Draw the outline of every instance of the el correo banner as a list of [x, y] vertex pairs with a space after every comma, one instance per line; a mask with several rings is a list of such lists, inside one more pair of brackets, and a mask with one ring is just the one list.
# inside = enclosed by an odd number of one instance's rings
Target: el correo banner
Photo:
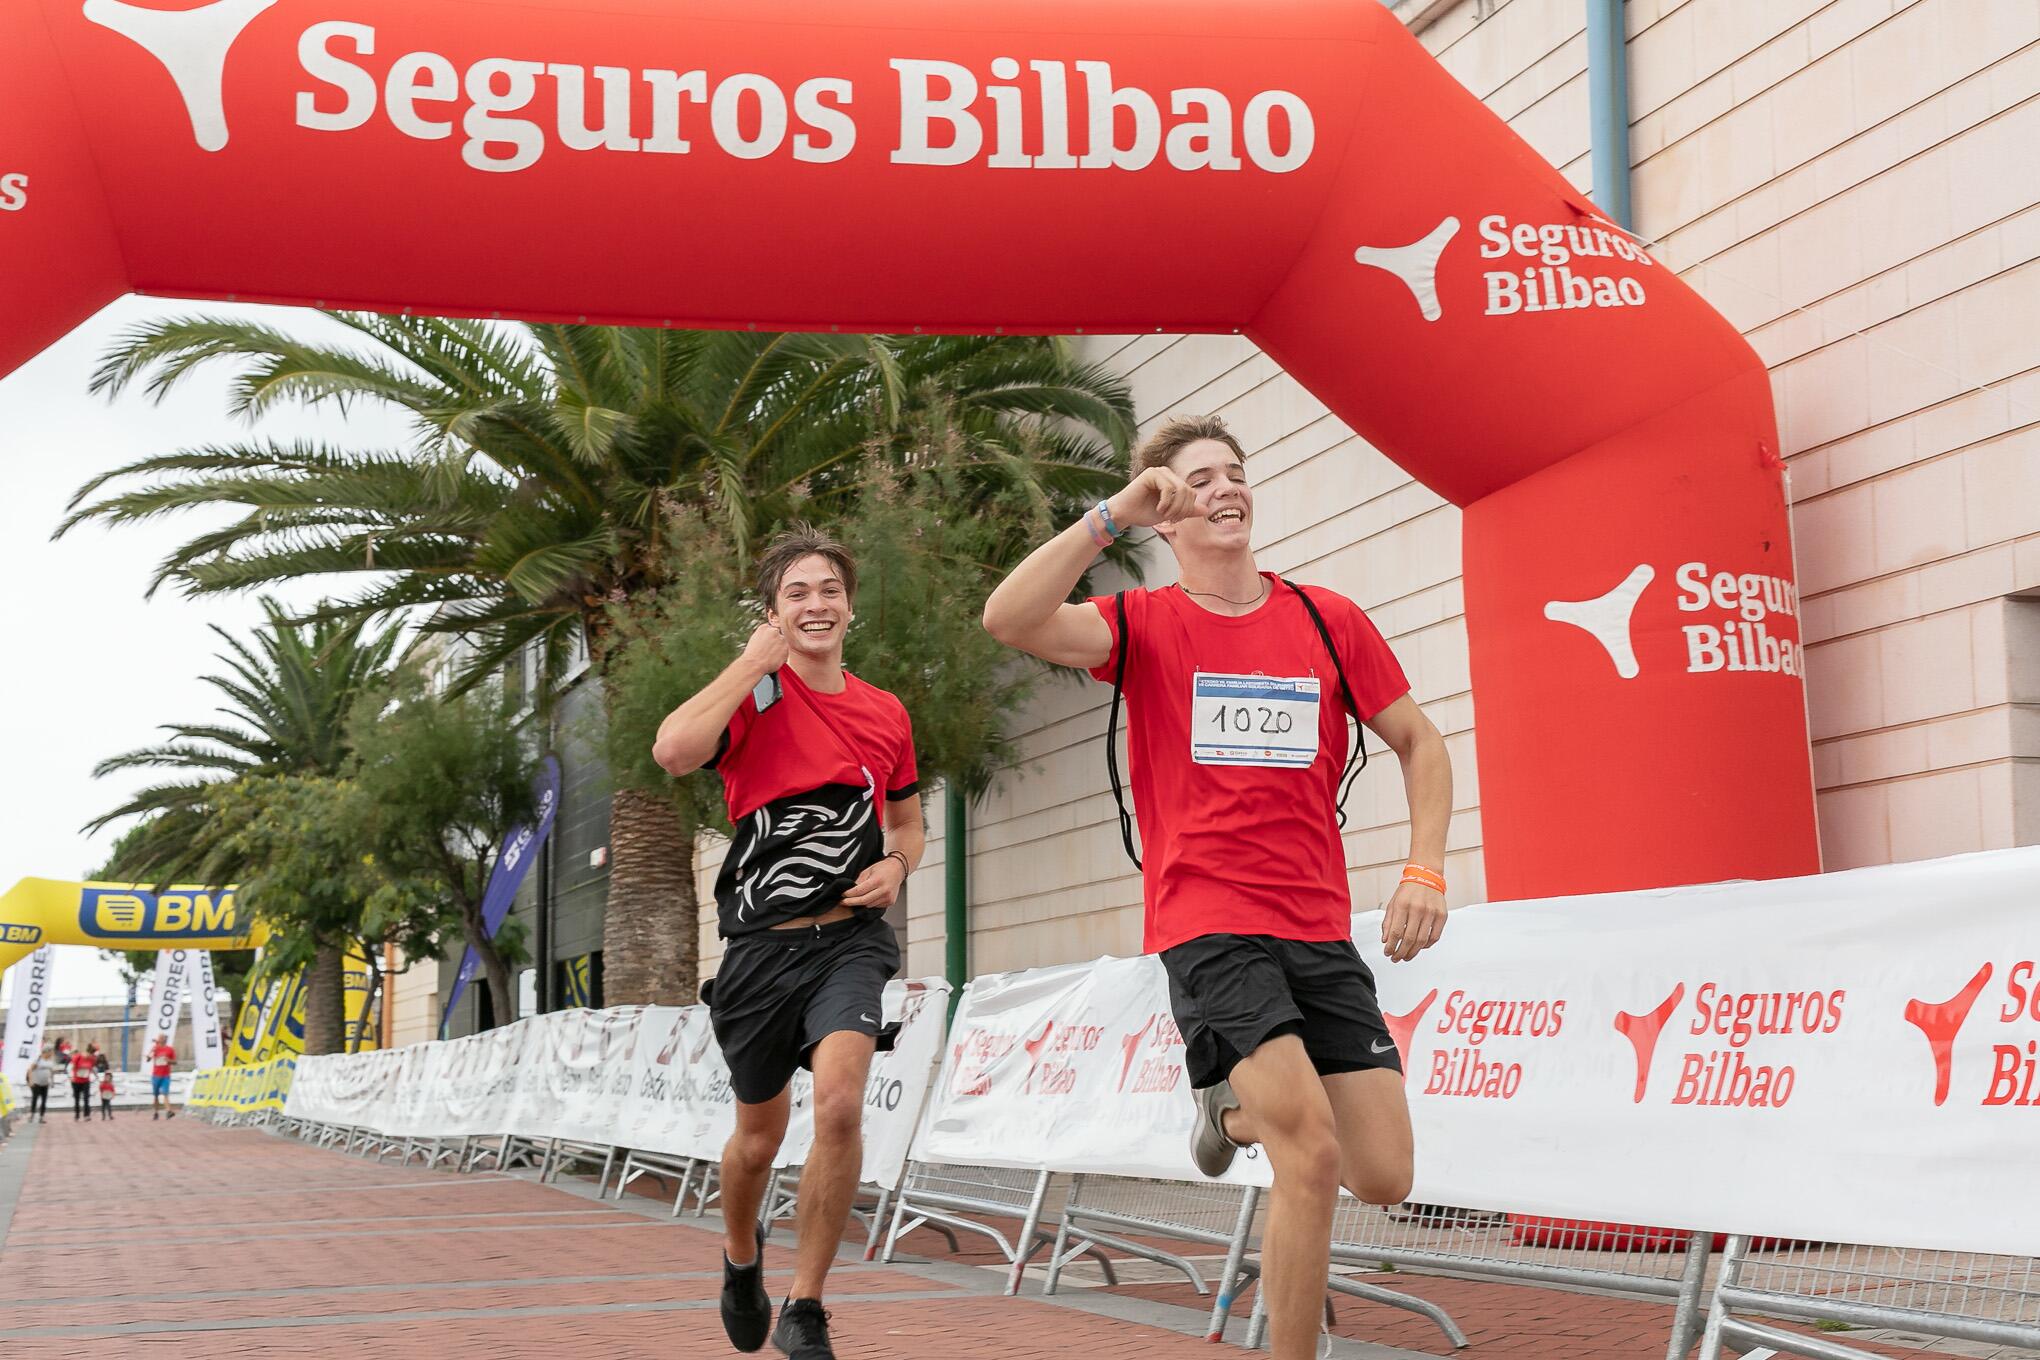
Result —
[[143, 1061], [158, 1042], [173, 1042], [178, 1016], [187, 982], [190, 951], [177, 949], [160, 952], [153, 975], [147, 1027], [142, 1047]]
[[195, 1070], [208, 1071], [224, 1065], [224, 1053], [212, 957], [210, 950], [192, 951], [192, 975], [189, 979], [193, 1037], [191, 1057]]
[[24, 1081], [27, 1067], [39, 1052], [46, 1023], [53, 979], [53, 949], [44, 945], [13, 970], [14, 980], [5, 1033], [4, 1051], [0, 1051], [0, 1074], [17, 1083]]

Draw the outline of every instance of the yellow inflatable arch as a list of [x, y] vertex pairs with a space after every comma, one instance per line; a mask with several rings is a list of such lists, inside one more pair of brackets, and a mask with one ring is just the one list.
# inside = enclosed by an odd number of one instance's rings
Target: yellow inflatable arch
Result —
[[258, 947], [268, 939], [268, 931], [239, 900], [233, 887], [173, 886], [159, 891], [142, 885], [23, 878], [0, 899], [0, 973], [44, 944], [147, 950], [188, 949], [231, 950]]

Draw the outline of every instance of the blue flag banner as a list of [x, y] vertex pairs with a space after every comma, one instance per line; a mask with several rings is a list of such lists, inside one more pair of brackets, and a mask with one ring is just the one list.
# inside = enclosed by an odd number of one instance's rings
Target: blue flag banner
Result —
[[[552, 829], [559, 801], [561, 774], [557, 758], [548, 755], [534, 784], [538, 811], [537, 825], [520, 825], [507, 838], [485, 890], [482, 911], [485, 938], [493, 938], [507, 916], [518, 891]], [[465, 952], [442, 1014], [440, 1030], [442, 1035], [463, 990], [479, 969], [481, 959], [471, 943]], [[498, 1017], [506, 1023], [512, 1016]]]

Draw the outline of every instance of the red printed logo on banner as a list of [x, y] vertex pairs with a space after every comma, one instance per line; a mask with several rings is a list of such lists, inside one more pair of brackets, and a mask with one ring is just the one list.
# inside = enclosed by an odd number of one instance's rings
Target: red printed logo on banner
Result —
[[[1956, 995], [1938, 1003], [1914, 999], [1905, 1008], [1905, 1018], [1926, 1037], [1935, 1068], [1934, 1105], [1941, 1106], [1948, 1100], [1954, 1081], [1954, 1045], [1996, 972], [1994, 964], [1985, 962]], [[1978, 1104], [1984, 1107], [2040, 1107], [2040, 1038], [2016, 1038], [1991, 1044], [1991, 1068]], [[2040, 1025], [2040, 963], [2029, 959], [2012, 963], [2004, 972], [2003, 998], [1993, 1016], [1986, 1013], [1982, 1022], [2000, 1027]]]
[[1619, 1012], [1613, 1026], [1629, 1040], [1635, 1052], [1636, 1076], [1632, 1102], [1640, 1105], [1645, 1097], [1656, 1044], [1665, 1024], [1684, 995], [1685, 987], [1681, 981], [1658, 1007], [1643, 1013]]
[[[1508, 1100], [1516, 1097], [1526, 1077], [1523, 1061], [1492, 1055], [1484, 1046], [1491, 1040], [1536, 1040], [1557, 1037], [1563, 1030], [1566, 1002], [1563, 998], [1497, 998], [1477, 996], [1457, 988], [1446, 997], [1434, 1028], [1442, 1040], [1431, 1053], [1428, 1077], [1421, 1093], [1428, 1096]], [[1410, 1014], [1412, 1022], [1432, 1000], [1428, 996], [1423, 1006]]]
[[1103, 1027], [1088, 1025], [1057, 1025], [1052, 1019], [1045, 1022], [1039, 1035], [1021, 1045], [1029, 1057], [1029, 1069], [1021, 1088], [1024, 1093], [1066, 1096], [1074, 1090], [1078, 1070], [1070, 1059], [1077, 1053], [1095, 1050], [1103, 1038]]
[[[1150, 1015], [1139, 1029], [1121, 1037], [1122, 1069], [1117, 1089], [1123, 1093], [1145, 1094], [1172, 1091], [1180, 1084], [1183, 1074], [1182, 1062], [1174, 1060], [1168, 1049], [1184, 1047], [1184, 1040], [1171, 1015], [1160, 1012]], [[1141, 1059], [1137, 1072], [1134, 1065], [1137, 1057]], [[1146, 1057], [1141, 1057], [1143, 1048], [1149, 1050]]]
[[1407, 1062], [1412, 1050], [1412, 1042], [1415, 1031], [1428, 1010], [1437, 999], [1438, 991], [1434, 986], [1413, 1009], [1402, 1015], [1384, 1014], [1384, 1021], [1399, 1052]]
[[[1692, 996], [1693, 1015], [1686, 1029], [1691, 1037], [1718, 1041], [1681, 1055], [1678, 1077], [1669, 1104], [1719, 1107], [1780, 1108], [1789, 1102], [1798, 1082], [1795, 1066], [1752, 1061], [1745, 1050], [1754, 1039], [1777, 1036], [1821, 1037], [1836, 1034], [1842, 1025], [1847, 989], [1754, 992], [1733, 990], [1715, 981], [1702, 982]], [[1630, 1041], [1638, 1064], [1632, 1102], [1641, 1104], [1647, 1093], [1655, 1050], [1670, 1018], [1686, 993], [1683, 981], [1660, 1005], [1646, 1013], [1619, 1012], [1613, 1026]]]

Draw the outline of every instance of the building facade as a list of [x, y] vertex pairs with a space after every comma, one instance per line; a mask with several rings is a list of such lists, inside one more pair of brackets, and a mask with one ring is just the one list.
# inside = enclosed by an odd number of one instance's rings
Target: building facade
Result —
[[[1771, 369], [1790, 481], [1821, 848], [1829, 870], [2040, 842], [2040, 324], [2040, 6], [2021, 0], [1631, 0], [1625, 7], [1629, 182], [1634, 232], [1745, 334]], [[1484, 900], [1477, 699], [1470, 689], [1460, 574], [1460, 513], [1367, 445], [1240, 337], [1144, 335], [1083, 342], [1131, 382], [1144, 431], [1176, 411], [1220, 413], [1249, 447], [1262, 565], [1352, 595], [1381, 627], [1455, 758], [1456, 796], [1447, 867], [1453, 906]], [[1105, 686], [1050, 679], [1013, 722], [1021, 758], [969, 817], [970, 971], [978, 974], [1139, 950], [1140, 879], [1124, 855], [1104, 766]], [[1456, 77], [1584, 190], [1595, 181], [1586, 0], [1399, 0], [1389, 6]], [[1408, 827], [1397, 763], [1378, 745], [1348, 804], [1347, 853], [1356, 907], [1384, 899], [1407, 852]], [[581, 828], [556, 835], [548, 968], [599, 952], [601, 872], [584, 864], [605, 833], [600, 777], [586, 773]], [[927, 799], [930, 850], [901, 907], [909, 974], [943, 973], [949, 829], [939, 796]], [[722, 851], [710, 843], [701, 857], [703, 969], [720, 956], [708, 891]], [[1173, 579], [1167, 551], [1149, 551], [1149, 585]]]

